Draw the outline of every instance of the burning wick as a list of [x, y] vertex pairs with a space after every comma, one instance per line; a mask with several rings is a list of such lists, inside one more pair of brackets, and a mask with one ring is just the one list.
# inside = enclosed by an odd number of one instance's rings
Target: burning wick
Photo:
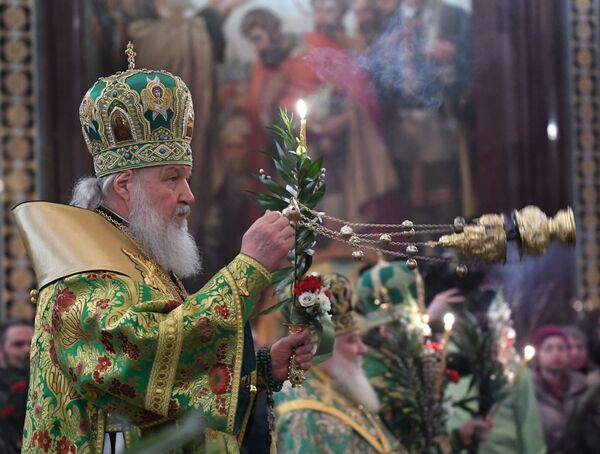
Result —
[[306, 152], [306, 122], [307, 108], [306, 104], [303, 99], [299, 99], [297, 103], [297, 110], [301, 120], [300, 125], [300, 148], [301, 152]]
[[536, 352], [534, 346], [528, 345], [524, 347], [523, 357], [514, 377], [513, 382], [514, 384], [524, 371], [527, 365], [535, 355]]

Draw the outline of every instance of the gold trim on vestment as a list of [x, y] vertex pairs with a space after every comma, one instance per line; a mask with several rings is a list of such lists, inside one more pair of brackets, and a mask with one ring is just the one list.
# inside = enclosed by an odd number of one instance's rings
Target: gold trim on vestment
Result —
[[[233, 301], [237, 325], [237, 335], [236, 356], [232, 380], [231, 397], [227, 422], [227, 429], [229, 433], [233, 434], [235, 426], [235, 418], [237, 410], [238, 399], [241, 377], [241, 369], [243, 360], [244, 338], [244, 307], [235, 281], [228, 267], [224, 267], [221, 271], [232, 291]], [[236, 387], [235, 391], [233, 388], [234, 384]]]
[[237, 258], [249, 265], [255, 268], [255, 270], [259, 272], [266, 278], [269, 283], [271, 279], [271, 273], [259, 262], [255, 259], [243, 253], [239, 253]]
[[146, 409], [162, 416], [168, 416], [169, 405], [182, 347], [183, 339], [183, 304], [169, 313], [167, 319], [159, 324], [159, 331], [157, 351], [152, 367], [148, 383], [145, 405]]
[[378, 453], [385, 454], [392, 453], [391, 448], [382, 430], [372, 420], [371, 422], [380, 440], [378, 440], [357, 422], [337, 408], [312, 399], [300, 399], [282, 403], [276, 407], [278, 418], [292, 411], [303, 410], [314, 410], [323, 412], [339, 419], [350, 427], [367, 441]]

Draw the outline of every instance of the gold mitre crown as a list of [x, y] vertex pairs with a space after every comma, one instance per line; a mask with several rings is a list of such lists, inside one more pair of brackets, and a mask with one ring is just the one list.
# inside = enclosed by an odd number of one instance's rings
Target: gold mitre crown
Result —
[[191, 142], [193, 131], [194, 113], [191, 95], [185, 83], [178, 77], [161, 70], [135, 69], [133, 46], [129, 42], [126, 52], [129, 62], [129, 70], [107, 77], [102, 77], [91, 87], [85, 95], [80, 106], [79, 113], [84, 139], [93, 158], [96, 177], [100, 177], [123, 170], [163, 164], [192, 164]]
[[334, 272], [324, 274], [323, 278], [328, 285], [331, 293], [331, 308], [332, 322], [335, 328], [335, 332], [336, 336], [358, 329], [358, 320], [355, 311], [356, 300], [350, 280], [342, 274]]

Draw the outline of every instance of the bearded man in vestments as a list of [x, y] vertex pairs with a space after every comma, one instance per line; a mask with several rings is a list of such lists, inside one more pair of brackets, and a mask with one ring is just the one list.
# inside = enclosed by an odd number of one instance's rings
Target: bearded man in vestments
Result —
[[[293, 230], [286, 218], [269, 211], [250, 227], [243, 237], [240, 253], [199, 291], [189, 295], [178, 280], [200, 272], [199, 252], [186, 226], [194, 198], [187, 181], [192, 172], [191, 144], [194, 117], [191, 94], [181, 78], [160, 70], [134, 70], [132, 62], [128, 71], [99, 79], [86, 94], [79, 110], [84, 137], [94, 160], [95, 176], [77, 182], [71, 206], [41, 202], [23, 203], [14, 209], [16, 220], [38, 280], [37, 311], [31, 353], [31, 376], [23, 445], [24, 453], [69, 452], [102, 453], [117, 437], [104, 434], [113, 431], [123, 432], [125, 444], [179, 418], [192, 409], [202, 414], [206, 428], [185, 452], [237, 452], [257, 388], [272, 388], [286, 378], [289, 356], [295, 347], [302, 368], [308, 368], [312, 355], [307, 333], [286, 337], [262, 352], [272, 371], [257, 368], [248, 318], [270, 278], [293, 243]], [[115, 134], [116, 117], [128, 134]]]
[[286, 453], [397, 453], [404, 451], [384, 427], [377, 415], [380, 409], [380, 403], [378, 397], [361, 367], [361, 357], [368, 351], [362, 340], [354, 310], [354, 295], [351, 284], [347, 277], [338, 273], [329, 273], [324, 276], [325, 283], [330, 285], [331, 313], [336, 335], [333, 353], [330, 359], [311, 369], [300, 388], [286, 387], [275, 396], [277, 423], [276, 430], [278, 451]]

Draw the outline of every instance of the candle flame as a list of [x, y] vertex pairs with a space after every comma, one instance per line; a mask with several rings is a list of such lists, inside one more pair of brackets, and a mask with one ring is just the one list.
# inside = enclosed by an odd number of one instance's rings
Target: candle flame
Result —
[[451, 313], [446, 313], [443, 318], [444, 326], [445, 330], [447, 330], [447, 331], [451, 330], [455, 321], [455, 316]]
[[305, 119], [307, 112], [307, 106], [303, 99], [299, 99], [296, 106], [298, 113], [301, 119]]
[[524, 358], [526, 361], [530, 361], [535, 355], [536, 352], [534, 347], [530, 345], [528, 345], [524, 347]]

